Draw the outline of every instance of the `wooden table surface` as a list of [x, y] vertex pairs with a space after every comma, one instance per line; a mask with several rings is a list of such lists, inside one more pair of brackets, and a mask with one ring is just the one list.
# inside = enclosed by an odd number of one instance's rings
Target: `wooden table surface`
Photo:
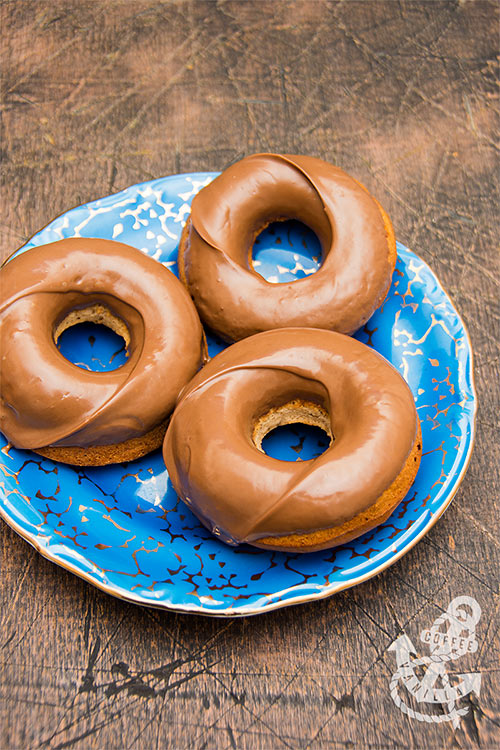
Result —
[[[4, 0], [1, 6], [4, 68], [3, 91], [1, 254], [4, 258], [59, 213], [137, 182], [176, 172], [220, 169], [248, 153], [271, 150], [317, 155], [337, 164], [359, 178], [381, 201], [393, 220], [398, 239], [414, 249], [432, 266], [466, 322], [473, 342], [479, 408], [476, 445], [468, 473], [449, 511], [413, 550], [379, 577], [330, 599], [245, 619], [213, 619], [145, 609], [115, 600], [42, 558], [4, 523], [0, 523], [0, 748], [398, 748], [497, 747], [500, 742], [499, 637], [499, 402], [498, 105], [498, 3], [478, 0], [400, 0], [261, 2], [66, 0]], [[418, 704], [432, 720], [425, 722], [406, 716], [391, 700], [389, 685], [396, 661], [388, 647], [403, 632], [426, 654], [419, 636], [456, 596], [474, 596], [483, 611], [476, 631], [479, 647], [448, 672], [481, 672], [481, 691], [460, 701], [470, 709], [457, 727], [434, 720], [448, 710], [444, 705]]]

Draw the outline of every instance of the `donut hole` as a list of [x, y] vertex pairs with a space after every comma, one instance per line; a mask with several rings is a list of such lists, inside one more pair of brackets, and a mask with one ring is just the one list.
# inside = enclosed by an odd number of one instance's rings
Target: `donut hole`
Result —
[[322, 247], [319, 239], [315, 232], [302, 222], [294, 219], [285, 219], [271, 222], [257, 234], [249, 255], [249, 261], [252, 268], [255, 272], [271, 283], [284, 283], [297, 281], [313, 274], [321, 267], [322, 259]]
[[125, 322], [116, 316], [107, 308], [99, 303], [83, 309], [73, 310], [67, 314], [54, 330], [54, 341], [61, 354], [73, 364], [82, 369], [98, 372], [108, 372], [118, 369], [125, 364], [128, 358], [128, 350], [130, 343], [130, 334]]
[[285, 461], [307, 461], [318, 457], [330, 446], [334, 439], [332, 434], [328, 412], [318, 404], [301, 400], [294, 400], [283, 405], [272, 409], [258, 419], [253, 427], [252, 440], [257, 449], [272, 458]]

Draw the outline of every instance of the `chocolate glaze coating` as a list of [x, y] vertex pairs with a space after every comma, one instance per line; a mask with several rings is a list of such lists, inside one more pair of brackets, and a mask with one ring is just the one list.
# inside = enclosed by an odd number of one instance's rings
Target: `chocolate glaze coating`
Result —
[[[181, 277], [188, 287], [203, 321], [227, 341], [234, 341], [264, 330], [292, 326], [316, 327], [351, 334], [365, 323], [387, 294], [396, 259], [395, 240], [390, 221], [378, 203], [361, 184], [341, 170], [321, 160], [308, 156], [257, 154], [246, 158], [228, 168], [194, 198], [190, 218], [184, 231], [179, 254]], [[316, 273], [304, 279], [273, 285], [260, 276], [251, 266], [251, 249], [257, 233], [270, 222], [282, 218], [296, 218], [315, 231], [322, 245], [322, 265]]]
[[[168, 416], [181, 389], [196, 372], [202, 361], [202, 328], [196, 311], [185, 289], [175, 276], [159, 263], [131, 246], [109, 240], [72, 238], [34, 248], [10, 260], [0, 271], [0, 306], [2, 370], [0, 408], [0, 426], [9, 441], [17, 447], [34, 449], [49, 446], [85, 446], [117, 443], [145, 434]], [[130, 335], [129, 357], [124, 365], [115, 371], [102, 373], [83, 370], [65, 359], [54, 343], [54, 328], [73, 310], [83, 309], [98, 302], [126, 324]]]
[[[415, 443], [418, 421], [412, 392], [399, 373], [380, 355], [360, 342], [338, 333], [315, 329], [291, 328], [261, 333], [234, 344], [211, 360], [182, 392], [165, 437], [163, 454], [174, 489], [207, 527], [229, 543], [258, 542], [259, 538], [311, 532], [340, 525], [370, 507], [399, 475]], [[256, 420], [273, 408], [300, 398], [320, 405], [329, 412], [334, 443], [317, 459], [296, 463], [277, 460], [259, 451], [252, 442], [252, 430]]]

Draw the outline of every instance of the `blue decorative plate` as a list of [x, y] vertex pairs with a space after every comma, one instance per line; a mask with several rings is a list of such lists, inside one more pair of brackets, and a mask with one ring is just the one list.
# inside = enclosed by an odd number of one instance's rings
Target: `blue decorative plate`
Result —
[[[369, 579], [396, 561], [427, 532], [448, 506], [465, 473], [472, 450], [476, 401], [473, 383], [471, 346], [464, 324], [430, 268], [410, 250], [398, 244], [398, 261], [388, 298], [356, 337], [378, 350], [400, 370], [414, 393], [423, 432], [423, 458], [414, 486], [386, 523], [355, 541], [333, 550], [300, 555], [265, 551], [247, 546], [229, 547], [211, 535], [179, 500], [173, 491], [159, 451], [136, 462], [100, 468], [72, 468], [8, 446], [0, 434], [0, 512], [7, 523], [45, 556], [109, 593], [132, 602], [184, 612], [223, 616], [247, 615], [321, 598]], [[176, 247], [194, 195], [214, 178], [213, 172], [166, 177], [131, 187], [116, 194], [74, 209], [55, 219], [17, 252], [69, 236], [96, 237], [119, 240], [141, 249], [177, 274]], [[253, 255], [256, 270], [273, 282], [290, 280], [313, 273], [319, 262], [317, 239], [300, 224], [289, 222], [272, 226], [258, 238]], [[64, 354], [79, 366], [112, 370], [122, 362], [121, 340], [84, 327], [77, 327], [59, 343]], [[314, 457], [325, 448], [323, 435], [293, 427], [267, 439], [266, 452], [286, 460]], [[212, 356], [225, 345], [211, 337], [208, 347]]]

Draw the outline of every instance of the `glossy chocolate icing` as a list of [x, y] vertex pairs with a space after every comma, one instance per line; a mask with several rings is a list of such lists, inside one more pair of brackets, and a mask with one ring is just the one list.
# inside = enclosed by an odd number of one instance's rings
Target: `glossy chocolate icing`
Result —
[[[396, 259], [395, 241], [390, 221], [377, 202], [357, 181], [341, 170], [321, 160], [308, 156], [257, 154], [246, 158], [228, 168], [193, 199], [191, 216], [185, 229], [180, 250], [181, 277], [187, 285], [203, 321], [227, 341], [234, 341], [264, 330], [292, 326], [316, 327], [351, 334], [367, 321], [386, 295]], [[316, 273], [300, 280], [279, 284], [268, 283], [251, 266], [251, 249], [257, 233], [270, 222], [282, 218], [297, 218], [316, 232], [322, 247], [322, 265]]]
[[[309, 532], [339, 526], [370, 507], [399, 475], [414, 445], [418, 422], [412, 393], [400, 374], [378, 353], [354, 339], [338, 333], [314, 329], [291, 328], [261, 333], [234, 344], [211, 360], [182, 392], [166, 433], [163, 450], [166, 465], [175, 490], [205, 525], [228, 543], [256, 542], [259, 538]], [[260, 416], [294, 399], [301, 399], [318, 404], [329, 412], [334, 443], [317, 459], [295, 463], [276, 460], [259, 451], [252, 441], [252, 427]]]
[[[9, 441], [17, 447], [34, 449], [49, 446], [81, 446], [113, 444], [143, 435], [166, 418], [173, 408], [180, 390], [196, 372], [202, 361], [202, 328], [196, 311], [184, 287], [170, 271], [138, 250], [121, 243], [99, 239], [71, 238], [31, 249], [9, 261], [0, 271], [1, 375], [0, 426]], [[129, 355], [125, 364], [117, 370], [103, 373], [83, 370], [65, 359], [54, 343], [54, 330], [70, 311], [86, 309], [97, 302], [126, 325], [130, 336]]]

